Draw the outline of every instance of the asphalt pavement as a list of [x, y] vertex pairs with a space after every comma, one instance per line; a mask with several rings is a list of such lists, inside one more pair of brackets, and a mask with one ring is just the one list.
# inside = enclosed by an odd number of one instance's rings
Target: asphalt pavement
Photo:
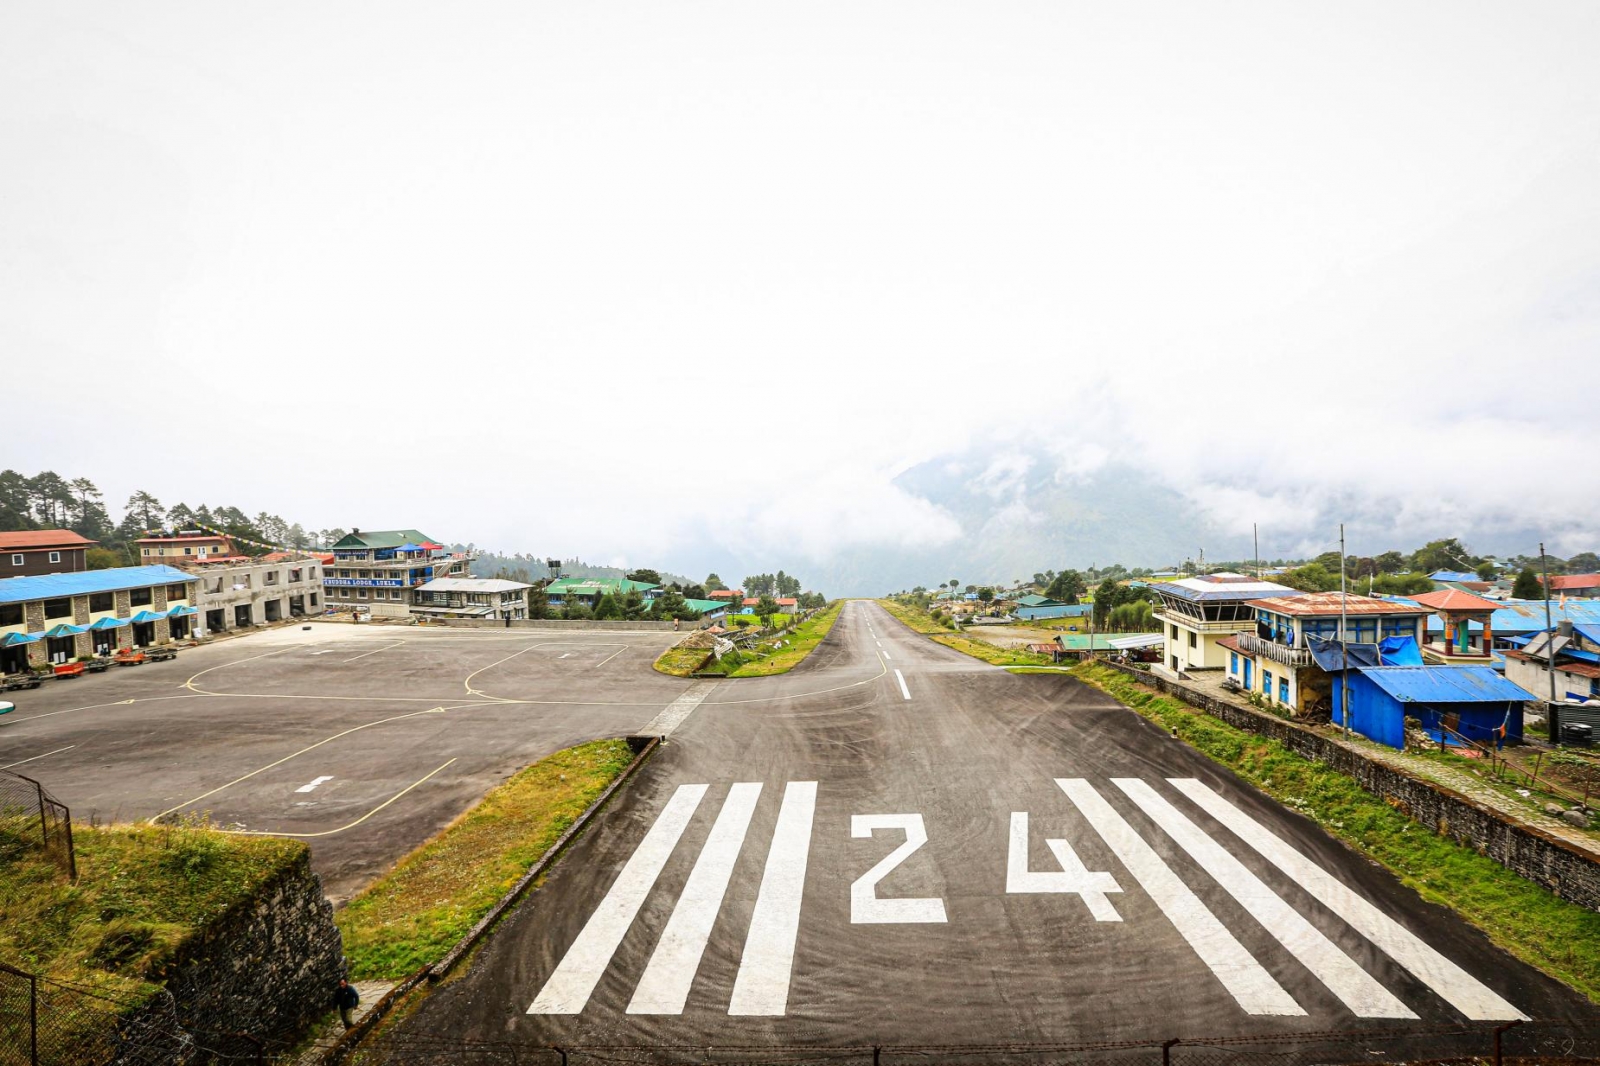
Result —
[[1013, 675], [939, 646], [906, 629], [874, 603], [848, 603], [829, 640], [790, 675], [708, 684], [657, 754], [469, 963], [390, 1030], [396, 1035], [541, 1045], [830, 1045], [1147, 1040], [1199, 1035], [1265, 1035], [1539, 1019], [1593, 1019], [1589, 1003], [1493, 946], [1486, 937], [1139, 716], [1069, 676]]

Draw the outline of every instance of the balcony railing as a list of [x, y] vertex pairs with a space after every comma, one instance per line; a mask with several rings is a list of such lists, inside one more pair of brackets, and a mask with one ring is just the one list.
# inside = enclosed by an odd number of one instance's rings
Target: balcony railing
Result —
[[1310, 651], [1282, 644], [1262, 638], [1256, 634], [1247, 632], [1239, 632], [1235, 638], [1240, 649], [1254, 655], [1264, 657], [1280, 664], [1295, 667], [1301, 667], [1311, 665], [1313, 661]]

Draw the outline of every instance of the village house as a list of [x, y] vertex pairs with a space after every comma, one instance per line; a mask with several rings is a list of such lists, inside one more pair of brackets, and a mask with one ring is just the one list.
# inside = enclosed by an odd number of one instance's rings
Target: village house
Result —
[[1528, 638], [1512, 638], [1514, 646], [1504, 652], [1506, 677], [1542, 700], [1550, 699], [1552, 673], [1554, 677], [1554, 698], [1558, 701], [1579, 701], [1600, 700], [1600, 625], [1561, 621], [1553, 632], [1543, 631]]
[[435, 579], [415, 588], [411, 612], [422, 617], [453, 617], [503, 620], [528, 618], [528, 590], [533, 588], [533, 584], [503, 579], [450, 577]]
[[69, 530], [50, 529], [0, 532], [0, 579], [60, 573], [81, 572], [87, 570], [86, 551], [98, 543]]

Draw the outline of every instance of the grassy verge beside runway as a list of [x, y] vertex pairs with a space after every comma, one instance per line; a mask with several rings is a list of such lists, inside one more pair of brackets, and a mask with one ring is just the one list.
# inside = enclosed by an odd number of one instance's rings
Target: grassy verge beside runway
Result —
[[222, 916], [249, 902], [306, 855], [305, 843], [275, 838], [228, 835], [194, 824], [73, 828], [78, 879], [75, 883], [37, 851], [8, 847], [4, 832], [0, 832], [0, 959], [20, 968], [128, 1002], [139, 1002], [159, 989], [147, 979]]
[[1286, 806], [1316, 821], [1323, 829], [1363, 855], [1385, 866], [1425, 900], [1450, 908], [1517, 957], [1600, 1003], [1600, 914], [1563, 900], [1484, 856], [1421, 825], [1362, 788], [1354, 779], [1293, 753], [1278, 742], [1233, 728], [1177, 699], [1162, 695], [1107, 667], [1085, 663], [1069, 671], [1169, 731]]
[[1006, 649], [979, 639], [950, 632], [948, 628], [926, 612], [915, 607], [881, 599], [876, 601], [898, 619], [916, 632], [927, 635], [934, 641], [992, 665], [1012, 667], [1050, 665], [1052, 661], [1050, 657], [1016, 649]]
[[836, 601], [793, 629], [777, 636], [772, 640], [784, 642], [784, 647], [774, 647], [772, 641], [761, 641], [754, 649], [742, 653], [743, 662], [727, 675], [732, 678], [770, 676], [785, 673], [797, 666], [827, 637], [842, 609], [843, 601]]
[[560, 751], [517, 773], [431, 840], [401, 860], [394, 869], [352, 899], [336, 916], [354, 979], [399, 979], [442, 957], [543, 854], [560, 835], [630, 763], [634, 755], [623, 740], [603, 740]]
[[667, 649], [655, 660], [653, 667], [659, 672], [678, 677], [688, 677], [701, 669], [710, 657], [710, 651], [702, 648], [683, 648], [675, 646]]

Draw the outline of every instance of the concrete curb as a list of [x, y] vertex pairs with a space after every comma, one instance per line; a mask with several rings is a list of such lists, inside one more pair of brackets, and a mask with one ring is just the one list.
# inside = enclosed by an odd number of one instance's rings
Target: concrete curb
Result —
[[359, 1045], [363, 1038], [410, 993], [425, 982], [435, 982], [445, 977], [521, 898], [634, 773], [660, 746], [662, 738], [632, 736], [625, 738], [636, 754], [631, 762], [494, 905], [439, 961], [426, 965], [399, 983], [372, 1006], [366, 1015], [329, 1047], [320, 1061], [325, 1066], [335, 1066]]

